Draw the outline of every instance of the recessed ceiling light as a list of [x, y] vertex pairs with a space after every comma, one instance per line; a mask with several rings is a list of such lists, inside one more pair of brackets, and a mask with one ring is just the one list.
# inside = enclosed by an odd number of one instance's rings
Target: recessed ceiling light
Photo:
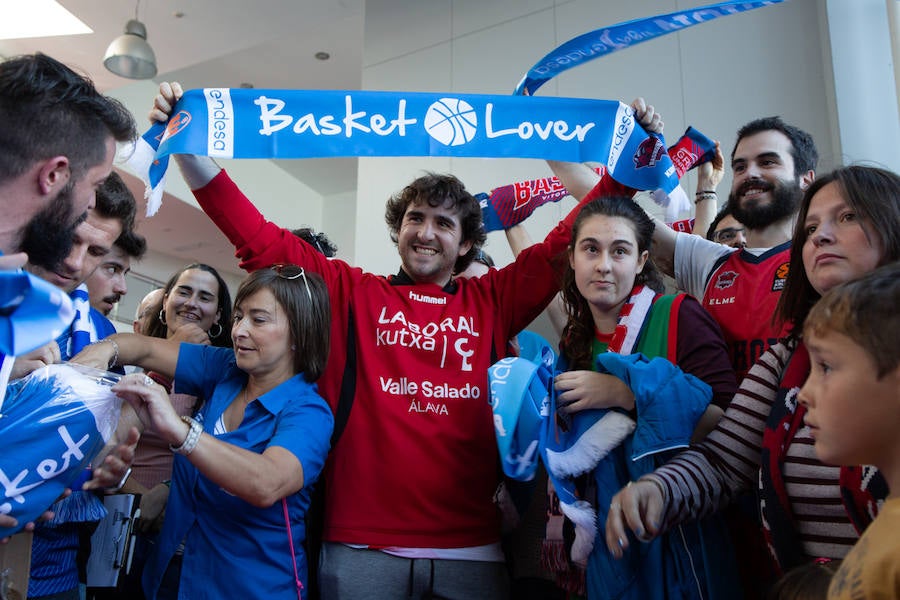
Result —
[[327, 52], [323, 51], [318, 51], [320, 52], [316, 52], [314, 56], [316, 59], [324, 61], [329, 59], [331, 55]]
[[57, 2], [53, 0], [29, 0], [25, 2], [0, 2], [0, 40], [58, 36], [93, 33], [93, 30]]

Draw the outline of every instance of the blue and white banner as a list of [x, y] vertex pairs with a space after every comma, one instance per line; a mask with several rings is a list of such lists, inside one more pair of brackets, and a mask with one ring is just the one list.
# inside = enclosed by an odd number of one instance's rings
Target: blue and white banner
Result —
[[186, 91], [163, 130], [162, 124], [144, 134], [143, 141], [158, 148], [148, 181], [155, 188], [163, 176], [167, 155], [181, 153], [226, 158], [300, 158], [356, 156], [426, 156], [535, 158], [573, 162], [595, 161], [604, 164], [614, 179], [634, 189], [671, 191], [677, 184], [677, 176], [662, 139], [649, 135], [639, 126], [630, 107], [618, 101], [461, 94], [346, 91], [274, 90], [211, 88]]
[[655, 16], [637, 19], [598, 29], [572, 39], [553, 50], [534, 65], [523, 77], [516, 88], [515, 94], [520, 95], [526, 92], [531, 96], [546, 82], [565, 71], [595, 59], [646, 41], [721, 17], [740, 13], [766, 6], [780, 3], [785, 0], [764, 0], [745, 2], [729, 1]]

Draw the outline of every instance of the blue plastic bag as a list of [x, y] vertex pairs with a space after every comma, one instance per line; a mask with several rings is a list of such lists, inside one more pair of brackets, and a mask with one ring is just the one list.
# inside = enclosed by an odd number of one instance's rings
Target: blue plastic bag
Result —
[[22, 529], [26, 523], [37, 518], [78, 478], [116, 431], [122, 401], [110, 390], [120, 375], [67, 363], [46, 366], [9, 385], [0, 416], [0, 514], [8, 514], [19, 520], [16, 528], [0, 528], [0, 537], [8, 536]]

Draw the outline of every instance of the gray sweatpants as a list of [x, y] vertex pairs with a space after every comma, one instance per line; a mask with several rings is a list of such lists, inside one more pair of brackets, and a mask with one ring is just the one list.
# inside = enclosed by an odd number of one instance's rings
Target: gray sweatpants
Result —
[[352, 548], [343, 544], [326, 542], [322, 546], [319, 569], [319, 579], [322, 598], [330, 600], [429, 600], [507, 600], [509, 593], [508, 573], [504, 563], [476, 561], [402, 558], [374, 550]]

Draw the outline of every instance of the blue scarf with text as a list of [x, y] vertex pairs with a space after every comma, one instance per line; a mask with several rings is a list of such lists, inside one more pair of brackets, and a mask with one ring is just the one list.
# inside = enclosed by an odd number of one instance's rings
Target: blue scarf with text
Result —
[[514, 93], [532, 95], [546, 82], [565, 71], [598, 58], [649, 40], [721, 17], [740, 13], [766, 6], [780, 3], [785, 0], [762, 0], [746, 2], [730, 1], [678, 11], [666, 14], [632, 20], [595, 30], [576, 37], [559, 46], [541, 59], [523, 76]]
[[[533, 158], [573, 162], [595, 161], [604, 164], [612, 178], [633, 189], [673, 191], [679, 181], [662, 137], [648, 135], [637, 122], [631, 107], [618, 101], [565, 98], [532, 98], [517, 96], [434, 93], [206, 88], [186, 91], [175, 107], [167, 125], [156, 124], [142, 137], [131, 161], [138, 173], [146, 174], [151, 190], [158, 190], [167, 166], [167, 156], [179, 153], [224, 158], [298, 158], [364, 156], [434, 156], [438, 157]], [[148, 202], [148, 215], [159, 204]]]

